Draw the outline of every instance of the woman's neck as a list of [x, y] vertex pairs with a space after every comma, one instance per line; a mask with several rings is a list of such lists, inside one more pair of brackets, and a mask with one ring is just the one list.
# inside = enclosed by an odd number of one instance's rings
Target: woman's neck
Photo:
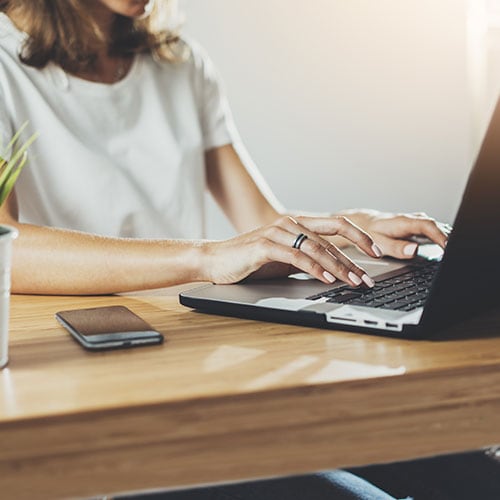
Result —
[[[95, 44], [102, 47], [97, 52], [97, 57], [95, 63], [91, 69], [81, 71], [74, 73], [75, 76], [87, 80], [102, 83], [115, 83], [124, 78], [131, 68], [133, 57], [129, 56], [110, 56], [108, 48], [112, 35], [113, 26], [116, 16], [116, 14], [103, 5], [99, 0], [89, 1], [88, 6], [90, 15], [95, 23], [98, 30], [95, 34], [97, 43]], [[7, 14], [16, 27], [22, 31], [27, 31], [22, 18], [18, 16], [15, 9], [8, 10]]]
[[[99, 52], [94, 68], [90, 71], [83, 72], [75, 76], [89, 80], [104, 83], [114, 83], [122, 79], [129, 72], [132, 62], [132, 57], [120, 56], [109, 56], [108, 44], [105, 44]], [[89, 11], [101, 34], [105, 41], [111, 40], [112, 36], [113, 26], [117, 15], [98, 0], [94, 0], [89, 7]]]
[[102, 36], [107, 40], [111, 39], [113, 24], [116, 16], [117, 15], [104, 5], [104, 4], [97, 0], [93, 0], [95, 1], [90, 2], [89, 9], [90, 14], [101, 32]]

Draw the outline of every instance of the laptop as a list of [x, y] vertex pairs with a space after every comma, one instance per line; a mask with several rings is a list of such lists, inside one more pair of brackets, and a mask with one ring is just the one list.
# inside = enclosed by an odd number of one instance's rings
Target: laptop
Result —
[[428, 338], [438, 331], [469, 318], [480, 312], [500, 305], [500, 102], [499, 98], [469, 179], [444, 253], [421, 255], [410, 261], [401, 261], [385, 258], [380, 260], [370, 259], [354, 249], [346, 253], [366, 269], [376, 282], [374, 289], [355, 289], [341, 283], [326, 285], [304, 274], [292, 275], [287, 278], [270, 280], [248, 280], [232, 285], [204, 285], [181, 293], [179, 297], [181, 304], [204, 312], [277, 322], [386, 335], [402, 338]]

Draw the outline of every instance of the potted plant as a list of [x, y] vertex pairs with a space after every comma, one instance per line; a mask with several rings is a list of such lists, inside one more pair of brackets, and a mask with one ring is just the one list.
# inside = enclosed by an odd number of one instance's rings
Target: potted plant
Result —
[[[0, 369], [6, 365], [8, 360], [8, 330], [10, 295], [10, 273], [11, 261], [12, 241], [17, 235], [17, 230], [9, 226], [0, 224]], [[0, 143], [0, 208], [5, 201], [13, 188], [18, 177], [27, 161], [27, 149], [36, 138], [37, 134], [32, 135], [25, 143], [18, 143], [21, 135], [27, 126], [26, 122], [17, 132], [9, 143], [4, 149]]]

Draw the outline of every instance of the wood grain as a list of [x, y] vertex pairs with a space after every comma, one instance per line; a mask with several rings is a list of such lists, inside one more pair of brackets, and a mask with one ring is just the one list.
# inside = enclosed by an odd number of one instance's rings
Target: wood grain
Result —
[[[10, 357], [8, 368], [0, 372], [0, 489], [3, 498], [67, 498], [280, 475], [444, 453], [500, 443], [500, 314], [490, 314], [448, 333], [439, 341], [409, 341], [204, 315], [179, 306], [175, 297], [141, 295], [114, 297], [12, 297]], [[53, 318], [57, 310], [121, 304], [130, 308], [166, 336], [165, 345], [102, 353], [86, 353]]]

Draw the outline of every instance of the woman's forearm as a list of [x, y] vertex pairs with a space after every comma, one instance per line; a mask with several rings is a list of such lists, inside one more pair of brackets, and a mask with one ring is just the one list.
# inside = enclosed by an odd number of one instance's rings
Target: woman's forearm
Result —
[[80, 295], [89, 294], [105, 294], [164, 287], [187, 282], [205, 280], [202, 263], [204, 250], [204, 241], [155, 240], [110, 238], [74, 231], [23, 224], [15, 224], [19, 231], [19, 237], [14, 244], [12, 271], [12, 293]]

